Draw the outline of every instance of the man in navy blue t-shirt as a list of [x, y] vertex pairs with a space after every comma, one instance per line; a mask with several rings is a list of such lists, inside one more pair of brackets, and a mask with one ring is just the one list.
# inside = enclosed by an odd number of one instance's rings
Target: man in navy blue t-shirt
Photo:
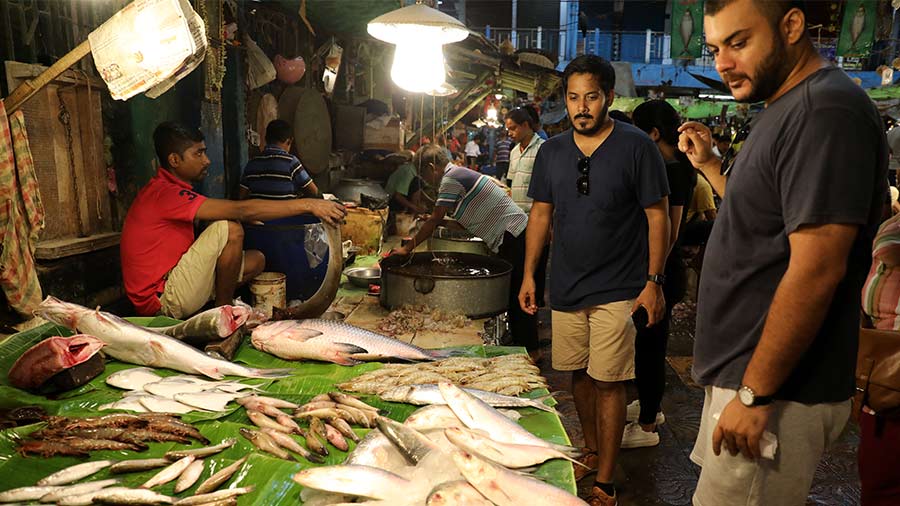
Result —
[[290, 153], [293, 137], [291, 125], [283, 120], [274, 120], [268, 124], [265, 137], [266, 145], [262, 153], [248, 162], [244, 169], [240, 184], [240, 198], [281, 199], [289, 199], [318, 196], [318, 188], [301, 164], [300, 160]]
[[625, 381], [634, 378], [634, 341], [636, 332], [631, 313], [646, 310], [649, 326], [660, 320], [665, 306], [662, 287], [669, 228], [667, 196], [669, 192], [665, 164], [653, 141], [641, 130], [608, 117], [608, 110], [614, 98], [615, 72], [608, 61], [593, 55], [582, 55], [571, 62], [563, 74], [567, 111], [574, 128], [543, 143], [535, 160], [528, 196], [534, 199], [527, 228], [525, 274], [519, 297], [523, 310], [533, 314], [537, 310], [534, 274], [552, 222], [553, 232], [550, 295], [553, 334], [552, 359], [554, 369], [573, 372], [573, 394], [589, 451], [583, 463], [598, 469], [590, 505], [616, 505], [615, 490], [611, 482], [625, 421]]

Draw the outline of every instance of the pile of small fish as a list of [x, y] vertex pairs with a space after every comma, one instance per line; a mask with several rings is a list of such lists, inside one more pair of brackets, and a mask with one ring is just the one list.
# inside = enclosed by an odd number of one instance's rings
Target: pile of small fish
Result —
[[163, 377], [155, 373], [150, 367], [136, 367], [114, 373], [106, 378], [107, 385], [127, 390], [122, 400], [100, 406], [100, 411], [113, 409], [140, 412], [172, 413], [181, 414], [195, 411], [224, 412], [228, 403], [239, 398], [250, 395], [246, 390], [259, 388], [236, 381], [210, 381], [196, 376], [182, 375]]
[[367, 361], [399, 360], [412, 361], [432, 361], [451, 356], [458, 352], [428, 350], [340, 321], [320, 319], [306, 319], [304, 320], [285, 320], [269, 322], [259, 326], [252, 332], [251, 343], [257, 349], [287, 360], [316, 360], [351, 366]]
[[[348, 439], [359, 443], [359, 438], [351, 427], [351, 423], [370, 428], [374, 427], [378, 413], [377, 409], [352, 396], [338, 392], [317, 395], [308, 403], [302, 406], [279, 399], [260, 396], [247, 396], [236, 401], [246, 407], [248, 418], [261, 430], [240, 429], [241, 434], [262, 451], [286, 460], [295, 460], [290, 452], [296, 453], [312, 463], [324, 463], [322, 457], [329, 454], [327, 443], [342, 451], [349, 451]], [[306, 447], [301, 446], [292, 436], [297, 434], [305, 440]], [[303, 428], [295, 422], [295, 418], [308, 423], [308, 428]], [[288, 415], [281, 409], [293, 409], [293, 416]]]
[[[168, 452], [161, 458], [119, 461], [109, 460], [94, 461], [75, 465], [56, 472], [40, 480], [33, 486], [16, 488], [0, 493], [0, 503], [27, 501], [39, 501], [43, 503], [55, 503], [60, 506], [85, 506], [97, 503], [110, 504], [173, 504], [181, 506], [233, 506], [237, 504], [237, 496], [251, 492], [253, 487], [234, 488], [221, 490], [216, 490], [234, 475], [248, 458], [243, 457], [210, 476], [188, 497], [180, 499], [155, 492], [149, 489], [177, 480], [173, 493], [179, 494], [192, 487], [199, 479], [205, 467], [203, 458], [214, 455], [234, 445], [237, 439], [230, 438], [215, 446], [186, 450], [175, 450]], [[108, 468], [111, 474], [141, 472], [161, 467], [165, 467], [137, 488], [120, 487], [116, 478], [78, 483], [74, 483]]]
[[433, 308], [427, 305], [405, 305], [390, 312], [378, 325], [378, 330], [389, 336], [393, 336], [411, 333], [421, 330], [438, 331], [446, 331], [450, 329], [466, 327], [471, 321], [462, 313], [443, 310], [439, 308]]
[[431, 363], [409, 364], [387, 364], [382, 368], [363, 374], [348, 381], [337, 385], [342, 390], [364, 394], [379, 395], [394, 387], [406, 385], [437, 384], [443, 382], [449, 382], [459, 386], [512, 396], [540, 388], [547, 388], [546, 380], [540, 375], [540, 370], [526, 354], [514, 354], [488, 358], [464, 357], [453, 357]]
[[564, 459], [574, 462], [580, 451], [574, 448], [546, 441], [532, 434], [502, 413], [450, 383], [443, 383], [438, 386], [446, 404], [429, 406], [412, 414], [403, 425], [382, 417], [377, 417], [378, 430], [370, 432], [351, 453], [344, 465], [307, 469], [294, 474], [293, 479], [305, 487], [301, 494], [304, 506], [314, 506], [352, 502], [357, 498], [368, 498], [368, 504], [400, 506], [425, 504], [429, 506], [468, 505], [492, 505], [515, 506], [526, 504], [549, 504], [567, 506], [586, 506], [585, 502], [571, 494], [528, 475], [527, 470], [551, 459]]
[[[91, 309], [48, 296], [39, 306], [35, 314], [59, 325], [94, 336], [104, 342], [103, 353], [124, 362], [158, 368], [167, 368], [186, 373], [203, 375], [218, 380], [227, 375], [255, 378], [279, 378], [291, 375], [294, 371], [290, 369], [255, 369], [227, 361], [213, 358], [197, 349], [154, 329], [138, 326], [110, 313]], [[223, 329], [219, 334], [233, 328], [235, 322], [232, 317], [238, 312], [244, 312], [242, 318], [247, 319], [246, 311], [239, 307], [232, 307], [230, 317], [224, 309], [219, 315], [225, 317]], [[215, 322], [215, 327], [219, 330], [220, 319], [204, 316]]]
[[84, 418], [48, 417], [46, 427], [31, 433], [27, 439], [20, 442], [16, 451], [23, 455], [34, 454], [46, 457], [61, 455], [82, 457], [99, 450], [140, 451], [147, 449], [147, 442], [173, 442], [188, 444], [194, 439], [206, 443], [210, 442], [197, 429], [173, 416], [155, 413], [127, 414], [123, 413]]

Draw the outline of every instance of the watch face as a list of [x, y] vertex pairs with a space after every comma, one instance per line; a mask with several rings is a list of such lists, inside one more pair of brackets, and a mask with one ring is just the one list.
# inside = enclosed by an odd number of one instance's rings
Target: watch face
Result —
[[751, 406], [754, 401], [754, 395], [749, 389], [745, 388], [741, 388], [738, 392], [739, 399], [741, 403], [747, 406]]

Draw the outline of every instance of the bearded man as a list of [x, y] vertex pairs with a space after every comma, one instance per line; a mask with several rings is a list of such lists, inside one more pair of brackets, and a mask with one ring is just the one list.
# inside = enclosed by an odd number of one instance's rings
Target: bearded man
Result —
[[564, 70], [563, 81], [567, 110], [573, 128], [541, 144], [535, 159], [528, 194], [532, 201], [527, 229], [524, 274], [519, 296], [521, 308], [532, 315], [538, 310], [535, 276], [552, 223], [553, 230], [550, 297], [552, 312], [552, 368], [572, 372], [572, 389], [587, 448], [583, 463], [598, 470], [589, 503], [593, 506], [614, 506], [617, 502], [612, 476], [625, 424], [626, 381], [634, 378], [635, 328], [631, 315], [637, 310], [646, 311], [651, 326], [661, 319], [665, 308], [662, 285], [669, 230], [668, 199], [669, 190], [665, 163], [653, 141], [641, 129], [609, 118], [609, 108], [614, 99], [615, 73], [609, 62], [593, 54], [576, 57]]
[[[793, 1], [707, 0], [705, 4], [705, 40], [715, 58], [717, 71], [739, 102], [765, 102], [766, 107], [732, 145], [743, 145], [737, 155], [731, 147], [721, 160], [712, 154], [711, 131], [696, 122], [682, 125], [679, 147], [724, 198], [709, 240], [699, 290], [693, 377], [706, 390], [701, 425], [691, 459], [703, 466], [693, 504], [805, 505], [816, 467], [827, 446], [837, 439], [849, 418], [859, 329], [859, 295], [870, 261], [870, 248], [886, 197], [887, 145], [877, 110], [863, 90], [818, 54], [809, 37], [803, 7]], [[778, 439], [773, 456], [771, 442]]]

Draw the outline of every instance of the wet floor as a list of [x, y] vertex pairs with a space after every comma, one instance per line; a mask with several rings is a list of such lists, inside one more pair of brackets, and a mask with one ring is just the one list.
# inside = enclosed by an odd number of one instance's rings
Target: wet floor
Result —
[[[694, 316], [693, 308], [689, 305], [676, 307], [668, 349], [667, 388], [662, 403], [667, 422], [659, 427], [660, 443], [657, 447], [621, 450], [614, 479], [618, 490], [620, 506], [672, 506], [689, 505], [701, 469], [689, 460], [689, 455], [698, 431], [704, 391], [691, 383], [689, 375], [693, 342]], [[809, 505], [859, 505], [859, 484], [856, 465], [856, 449], [858, 445], [858, 433], [856, 425], [851, 422], [840, 440], [826, 454], [818, 468], [807, 503]], [[570, 374], [553, 371], [550, 365], [550, 315], [547, 309], [540, 313], [541, 328], [540, 332], [543, 356], [539, 364], [550, 385], [550, 391], [567, 391], [557, 397], [560, 404], [557, 408], [564, 414], [563, 422], [574, 446], [583, 446], [583, 436], [570, 392]], [[590, 491], [592, 476], [579, 483], [579, 496], [586, 498]], [[637, 393], [629, 386], [629, 400], [633, 399]]]

